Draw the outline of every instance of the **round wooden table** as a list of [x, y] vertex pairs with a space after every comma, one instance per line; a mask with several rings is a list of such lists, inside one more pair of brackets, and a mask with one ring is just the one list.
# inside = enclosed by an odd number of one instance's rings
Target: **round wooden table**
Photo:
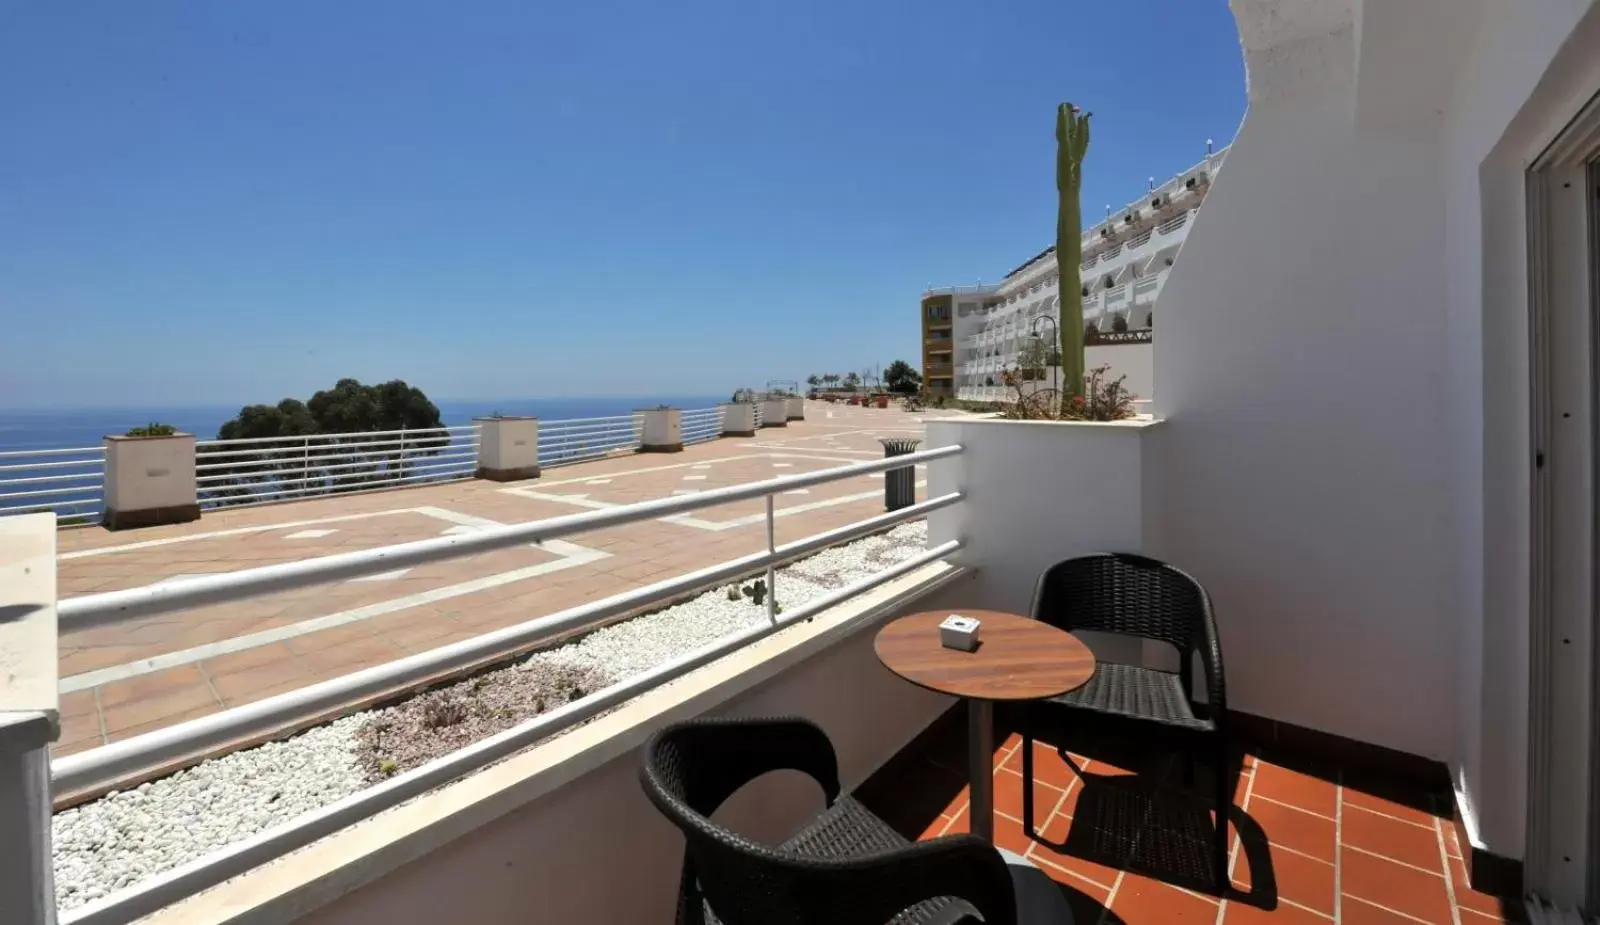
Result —
[[[898, 619], [881, 628], [875, 640], [875, 652], [882, 663], [898, 676], [927, 689], [964, 698], [968, 704], [968, 743], [970, 786], [971, 833], [993, 843], [993, 702], [1018, 701], [1055, 697], [1080, 687], [1093, 675], [1096, 664], [1092, 651], [1072, 634], [1028, 617], [988, 610], [918, 612]], [[943, 647], [938, 625], [954, 612], [980, 620], [978, 649], [972, 653]]]

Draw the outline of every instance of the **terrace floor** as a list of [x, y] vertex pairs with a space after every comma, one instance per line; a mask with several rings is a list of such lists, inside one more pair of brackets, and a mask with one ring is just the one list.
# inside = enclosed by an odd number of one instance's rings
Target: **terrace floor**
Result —
[[[1228, 889], [1219, 896], [1209, 870], [1213, 820], [1204, 794], [1212, 791], [1202, 764], [1193, 792], [1182, 785], [1182, 759], [1152, 740], [1141, 741], [1104, 729], [1071, 731], [1058, 726], [1035, 741], [1035, 822], [1031, 836], [1023, 826], [1020, 736], [1005, 736], [995, 754], [995, 843], [1030, 859], [1062, 889], [1078, 925], [1164, 925], [1168, 923], [1342, 925], [1479, 925], [1523, 921], [1520, 905], [1471, 890], [1449, 812], [1449, 795], [1429, 787], [1305, 760], [1266, 748], [1246, 747], [1237, 764]], [[969, 830], [963, 712], [955, 710], [859, 789], [855, 796], [910, 839], [926, 839]]]
[[[545, 615], [766, 548], [763, 502], [755, 500], [347, 581], [61, 635], [61, 735], [53, 754], [81, 751]], [[691, 446], [676, 454], [628, 454], [548, 469], [537, 479], [506, 484], [475, 480], [210, 511], [194, 523], [119, 532], [89, 526], [59, 533], [58, 582], [64, 598], [513, 524], [809, 472], [883, 457], [878, 437], [921, 436], [921, 416], [892, 409], [861, 409], [808, 401], [806, 420], [761, 430], [754, 438], [723, 438]], [[854, 477], [775, 497], [777, 542], [790, 542], [883, 512], [883, 479]]]

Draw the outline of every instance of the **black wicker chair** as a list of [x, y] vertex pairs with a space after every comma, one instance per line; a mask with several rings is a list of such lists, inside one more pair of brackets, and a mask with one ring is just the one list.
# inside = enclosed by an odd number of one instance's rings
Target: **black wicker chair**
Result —
[[[673, 725], [658, 732], [644, 746], [640, 779], [649, 798], [686, 835], [686, 852], [677, 915], [679, 925], [722, 922], [731, 925], [940, 925], [981, 919], [988, 925], [1015, 925], [1017, 916], [1012, 881], [1005, 862], [995, 848], [968, 834], [912, 844], [848, 795], [841, 796], [834, 751], [823, 730], [798, 717], [754, 720], [699, 719]], [[777, 768], [806, 772], [822, 787], [828, 806], [824, 813], [776, 848], [755, 843], [708, 819], [709, 814], [746, 783]]]
[[[1034, 618], [1066, 630], [1100, 631], [1168, 643], [1177, 650], [1180, 668], [1176, 673], [1101, 660], [1087, 684], [1059, 697], [1026, 705], [1022, 724], [1025, 822], [1028, 832], [1034, 831], [1032, 738], [1035, 711], [1061, 707], [1162, 725], [1187, 746], [1186, 779], [1192, 784], [1195, 753], [1207, 753], [1215, 768], [1216, 833], [1212, 861], [1219, 888], [1224, 885], [1228, 844], [1227, 812], [1232, 804], [1226, 731], [1226, 703], [1222, 653], [1208, 595], [1196, 580], [1173, 566], [1143, 556], [1109, 553], [1070, 559], [1050, 567], [1039, 579], [1033, 605]], [[1202, 665], [1208, 702], [1202, 706], [1191, 702], [1193, 660], [1197, 654]]]

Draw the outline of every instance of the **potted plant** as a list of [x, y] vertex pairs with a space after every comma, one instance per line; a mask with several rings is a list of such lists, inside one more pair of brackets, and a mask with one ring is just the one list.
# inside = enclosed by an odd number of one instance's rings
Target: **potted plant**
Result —
[[104, 504], [102, 522], [108, 529], [124, 529], [192, 521], [200, 517], [196, 471], [196, 437], [165, 423], [151, 422], [146, 425], [129, 429], [125, 434], [105, 437]]

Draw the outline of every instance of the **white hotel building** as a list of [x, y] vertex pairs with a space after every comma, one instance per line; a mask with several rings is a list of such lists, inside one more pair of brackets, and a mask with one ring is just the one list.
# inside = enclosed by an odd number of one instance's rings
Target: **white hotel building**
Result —
[[[1111, 213], [1083, 234], [1082, 281], [1083, 316], [1086, 326], [1101, 335], [1102, 344], [1088, 346], [1087, 366], [1110, 365], [1115, 374], [1126, 375], [1129, 388], [1141, 398], [1153, 397], [1151, 333], [1158, 297], [1226, 152], [1224, 148]], [[930, 393], [970, 400], [1003, 400], [1009, 396], [1002, 383], [1002, 371], [1016, 365], [1019, 351], [1035, 332], [1049, 341], [1059, 312], [1059, 287], [1053, 246], [1014, 269], [997, 284], [949, 287], [927, 291], [919, 302], [923, 335], [923, 374]]]

